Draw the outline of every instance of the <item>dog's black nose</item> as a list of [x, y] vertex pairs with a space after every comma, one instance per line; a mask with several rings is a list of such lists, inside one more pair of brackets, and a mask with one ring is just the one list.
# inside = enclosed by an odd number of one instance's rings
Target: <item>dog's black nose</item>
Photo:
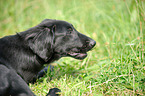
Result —
[[90, 46], [94, 47], [96, 45], [96, 41], [92, 40], [91, 40], [89, 44]]

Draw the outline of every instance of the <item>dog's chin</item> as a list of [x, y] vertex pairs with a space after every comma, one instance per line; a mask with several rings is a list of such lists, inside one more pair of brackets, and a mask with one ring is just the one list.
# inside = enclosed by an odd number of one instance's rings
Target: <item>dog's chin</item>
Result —
[[80, 59], [81, 60], [87, 57], [87, 53], [77, 53], [72, 52], [68, 53], [69, 56], [75, 58], [76, 59]]

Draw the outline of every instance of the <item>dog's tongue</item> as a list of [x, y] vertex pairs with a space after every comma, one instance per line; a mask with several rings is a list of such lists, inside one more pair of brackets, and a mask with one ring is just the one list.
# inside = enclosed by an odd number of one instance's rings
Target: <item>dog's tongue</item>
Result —
[[78, 57], [83, 57], [87, 55], [86, 53], [81, 53], [76, 56]]
[[72, 56], [76, 56], [81, 53], [68, 53]]
[[87, 53], [68, 53], [72, 56], [78, 58], [85, 58], [87, 55]]

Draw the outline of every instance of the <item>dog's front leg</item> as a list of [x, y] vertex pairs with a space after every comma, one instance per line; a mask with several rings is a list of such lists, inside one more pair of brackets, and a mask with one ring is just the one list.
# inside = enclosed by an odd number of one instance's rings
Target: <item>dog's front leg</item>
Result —
[[0, 65], [0, 81], [1, 79], [0, 84], [0, 96], [35, 96], [34, 94], [30, 89], [26, 83], [16, 72], [9, 68], [8, 68], [4, 65]]

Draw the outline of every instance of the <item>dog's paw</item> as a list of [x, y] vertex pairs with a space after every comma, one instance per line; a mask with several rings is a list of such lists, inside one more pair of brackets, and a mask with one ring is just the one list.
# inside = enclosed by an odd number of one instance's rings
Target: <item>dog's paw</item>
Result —
[[61, 90], [57, 88], [52, 88], [48, 91], [50, 92], [45, 96], [60, 96], [60, 93], [58, 93], [62, 91]]

